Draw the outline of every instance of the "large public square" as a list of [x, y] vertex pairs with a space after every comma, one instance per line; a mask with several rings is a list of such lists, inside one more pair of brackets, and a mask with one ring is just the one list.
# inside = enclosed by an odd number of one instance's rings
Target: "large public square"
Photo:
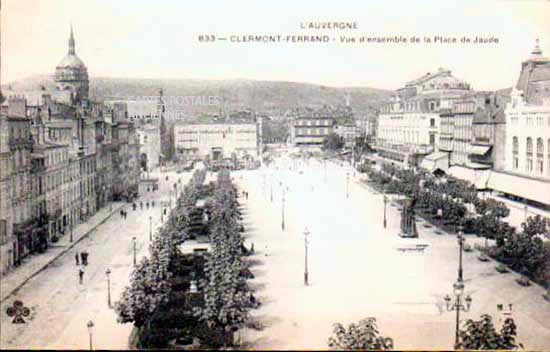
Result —
[[[248, 198], [242, 197], [245, 245], [255, 247], [252, 285], [261, 304], [259, 308], [251, 311], [252, 319], [264, 327], [260, 330], [245, 328], [238, 333], [243, 347], [258, 349], [325, 349], [334, 323], [348, 324], [367, 317], [375, 317], [381, 334], [393, 338], [395, 349], [451, 349], [454, 343], [455, 313], [446, 310], [444, 295], [452, 294], [457, 275], [459, 256], [458, 245], [455, 234], [438, 235], [418, 222], [419, 239], [400, 238], [400, 213], [395, 202], [387, 203], [387, 228], [383, 226], [384, 206], [383, 195], [371, 189], [362, 181], [365, 176], [346, 165], [312, 159], [295, 161], [283, 156], [267, 167], [231, 172], [238, 189], [248, 192]], [[169, 201], [174, 182], [186, 183], [192, 173], [152, 173], [160, 180], [160, 191], [144, 193], [138, 201], [157, 200], [154, 208], [133, 211], [130, 205], [124, 205], [128, 213], [128, 219], [121, 218], [116, 209], [111, 217], [29, 281], [2, 303], [2, 312], [17, 299], [32, 310], [25, 324], [11, 324], [11, 318], [2, 313], [0, 343], [2, 348], [86, 349], [89, 344], [87, 321], [94, 321], [93, 349], [127, 349], [133, 325], [116, 323], [116, 313], [107, 305], [108, 293], [106, 270], [110, 269], [111, 302], [116, 301], [129, 281], [134, 255], [132, 237], [136, 237], [136, 257], [146, 256], [151, 224], [153, 232], [161, 223], [160, 200]], [[520, 287], [515, 281], [516, 273], [500, 274], [494, 270], [496, 262], [479, 262], [475, 251], [463, 254], [465, 293], [471, 295], [473, 301], [469, 312], [461, 312], [461, 321], [469, 318], [478, 319], [483, 313], [491, 314], [499, 327], [504, 316], [497, 311], [497, 304], [513, 305], [512, 315], [518, 326], [518, 339], [528, 350], [544, 350], [550, 348], [550, 305], [542, 297], [544, 290], [541, 286]], [[83, 283], [79, 285], [74, 253], [85, 249], [91, 254], [86, 268]], [[308, 231], [308, 285], [304, 285], [305, 251], [304, 230]], [[467, 234], [466, 244], [482, 243], [483, 239]], [[408, 250], [418, 245], [425, 247], [424, 251]], [[207, 183], [216, 175], [209, 173]]]

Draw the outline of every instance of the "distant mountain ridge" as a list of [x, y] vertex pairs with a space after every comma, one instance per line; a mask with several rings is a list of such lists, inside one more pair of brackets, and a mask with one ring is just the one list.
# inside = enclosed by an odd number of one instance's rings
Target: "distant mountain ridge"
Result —
[[[153, 79], [92, 77], [90, 81], [90, 98], [97, 101], [113, 100], [123, 97], [142, 97], [157, 96], [159, 88], [163, 89], [165, 96], [190, 97], [199, 97], [213, 96], [218, 98], [226, 110], [234, 110], [249, 108], [260, 111], [278, 111], [282, 113], [287, 110], [299, 106], [320, 107], [324, 105], [334, 106], [345, 105], [347, 93], [350, 98], [350, 105], [357, 111], [363, 111], [372, 108], [376, 108], [394, 93], [393, 91], [366, 87], [339, 88], [315, 84], [278, 81], [260, 81], [245, 79], [217, 80], [182, 79]], [[9, 96], [9, 86], [15, 91], [30, 90], [39, 90], [42, 86], [47, 90], [55, 90], [55, 85], [52, 75], [37, 75], [3, 85], [4, 95]], [[220, 105], [219, 106], [197, 107], [198, 110], [212, 110], [220, 109]]]

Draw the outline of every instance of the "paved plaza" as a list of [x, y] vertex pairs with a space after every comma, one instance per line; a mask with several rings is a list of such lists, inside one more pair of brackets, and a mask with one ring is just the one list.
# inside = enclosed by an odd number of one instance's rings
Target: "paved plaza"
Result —
[[[388, 206], [388, 227], [383, 229], [383, 195], [375, 194], [359, 182], [361, 174], [350, 172], [349, 198], [346, 198], [346, 168], [328, 162], [326, 181], [324, 164], [312, 162], [301, 173], [289, 171], [281, 164], [266, 172], [258, 171], [235, 178], [249, 194], [247, 243], [253, 242], [258, 249], [256, 258], [261, 264], [254, 267], [255, 278], [252, 282], [264, 304], [251, 314], [266, 327], [261, 331], [246, 329], [240, 335], [249, 347], [267, 349], [325, 349], [334, 324], [338, 321], [346, 325], [366, 317], [376, 317], [381, 333], [394, 339], [396, 349], [453, 349], [456, 313], [446, 311], [444, 296], [452, 293], [452, 284], [457, 280], [458, 246], [455, 235], [436, 235], [433, 228], [425, 228], [419, 223], [419, 239], [403, 239], [398, 236], [400, 216], [396, 207]], [[478, 262], [476, 252], [464, 253], [465, 292], [473, 297], [471, 310], [461, 315], [462, 320], [469, 318], [479, 319], [482, 313], [492, 314], [499, 328], [503, 317], [497, 311], [497, 304], [513, 305], [512, 315], [518, 326], [518, 338], [527, 349], [536, 350], [550, 348], [550, 305], [542, 297], [544, 290], [540, 286], [521, 287], [515, 281], [516, 273], [500, 274], [494, 270], [495, 262]], [[308, 249], [310, 285], [306, 287], [303, 282], [304, 262], [304, 229], [307, 225], [310, 232]], [[289, 188], [285, 201], [285, 231], [281, 230], [282, 207], [280, 182]], [[403, 250], [417, 244], [428, 245], [423, 253]], [[466, 244], [483, 243], [483, 239], [466, 235]], [[271, 178], [273, 173], [273, 203], [271, 199]]]

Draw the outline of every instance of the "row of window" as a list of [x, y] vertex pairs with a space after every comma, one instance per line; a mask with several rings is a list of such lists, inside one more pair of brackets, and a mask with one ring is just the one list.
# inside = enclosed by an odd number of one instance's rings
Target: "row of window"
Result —
[[[521, 122], [524, 122], [526, 126], [533, 126], [541, 127], [545, 125], [545, 119], [546, 121], [546, 125], [550, 126], [550, 115], [545, 117], [546, 116], [536, 116], [535, 112], [530, 114], [525, 114], [524, 117]], [[520, 122], [519, 116], [517, 115], [512, 115], [510, 118], [511, 125], [518, 125]]]
[[[528, 155], [532, 155], [533, 151], [533, 140], [531, 137], [527, 137], [526, 140], [526, 154]], [[536, 150], [537, 154], [543, 154], [544, 152], [544, 143], [543, 139], [539, 137], [536, 142]], [[512, 152], [515, 154], [519, 153], [519, 140], [517, 136], [512, 137]], [[550, 139], [549, 137], [547, 144], [549, 147], [547, 151], [550, 156]]]

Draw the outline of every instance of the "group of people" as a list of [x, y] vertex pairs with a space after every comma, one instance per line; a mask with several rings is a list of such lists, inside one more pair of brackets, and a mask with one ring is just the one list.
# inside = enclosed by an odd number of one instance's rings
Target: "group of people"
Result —
[[75, 260], [76, 266], [80, 267], [79, 268], [78, 272], [79, 278], [79, 283], [82, 284], [83, 282], [84, 271], [84, 267], [88, 265], [88, 257], [89, 253], [86, 251], [78, 252], [78, 250], [75, 254]]
[[[149, 209], [149, 206], [153, 207], [155, 206], [155, 202], [153, 199], [150, 204], [149, 201], [145, 201], [147, 202], [145, 203], [147, 209]], [[139, 204], [140, 210], [143, 210], [143, 206], [144, 204], [141, 200]], [[137, 209], [137, 205], [138, 204], [134, 203], [132, 205], [133, 210], [135, 211]]]
[[126, 219], [127, 217], [127, 213], [126, 211], [121, 209], [120, 212], [120, 214], [121, 218], [122, 218]]

